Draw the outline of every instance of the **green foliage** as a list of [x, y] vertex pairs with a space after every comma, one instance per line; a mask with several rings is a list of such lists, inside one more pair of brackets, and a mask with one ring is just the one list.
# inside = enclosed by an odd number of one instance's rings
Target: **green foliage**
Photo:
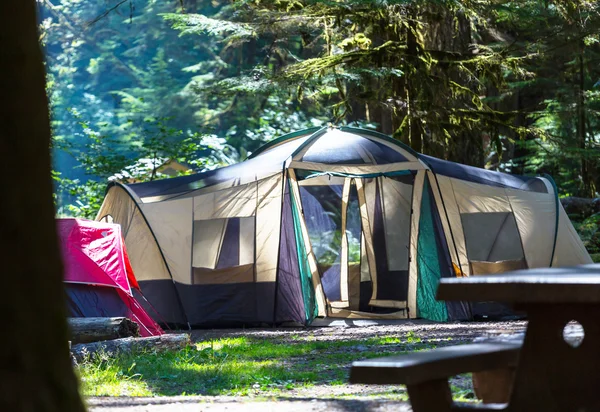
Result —
[[[197, 133], [189, 133], [185, 136], [182, 131], [166, 126], [167, 119], [160, 119], [156, 121], [146, 120], [146, 134], [125, 144], [105, 134], [107, 127], [96, 130], [88, 123], [83, 121], [79, 123], [85, 140], [78, 145], [58, 143], [58, 147], [74, 157], [87, 176], [94, 177], [84, 182], [78, 179], [70, 179], [55, 171], [53, 177], [58, 188], [58, 195], [76, 199], [71, 203], [63, 201], [57, 212], [61, 216], [73, 216], [94, 219], [103, 199], [107, 182], [113, 180], [125, 183], [132, 183], [172, 177], [201, 170], [207, 170], [233, 163], [238, 160], [237, 150], [225, 143], [225, 139], [212, 135], [201, 135]], [[161, 169], [168, 161], [175, 161], [186, 166], [187, 170], [174, 174], [161, 173]], [[136, 162], [131, 160], [128, 151], [132, 151], [137, 158]]]
[[[221, 93], [264, 93], [278, 87], [296, 95], [298, 101], [329, 109], [331, 118], [337, 122], [353, 121], [383, 110], [391, 113], [394, 136], [410, 144], [416, 149], [477, 164], [483, 153], [469, 155], [460, 147], [485, 131], [494, 130], [491, 136], [499, 147], [499, 128], [511, 129], [511, 114], [491, 108], [484, 97], [490, 89], [505, 85], [501, 72], [510, 69], [515, 73], [519, 72], [516, 57], [507, 57], [491, 46], [478, 45], [478, 50], [472, 50], [471, 22], [462, 16], [479, 16], [483, 8], [479, 4], [477, 10], [454, 2], [438, 2], [425, 5], [418, 2], [323, 2], [301, 1], [292, 2], [262, 1], [258, 3], [236, 3], [235, 14], [229, 9], [223, 9], [221, 20], [243, 24], [246, 29], [250, 27], [257, 40], [269, 45], [267, 54], [244, 73], [217, 84]], [[446, 51], [429, 27], [435, 19], [443, 19], [442, 35], [466, 38], [457, 40], [466, 44], [451, 45]], [[198, 31], [207, 32], [204, 22], [199, 22]], [[186, 28], [195, 23], [188, 19]], [[223, 37], [232, 47], [236, 44]], [[213, 28], [210, 33], [220, 32]]]
[[595, 196], [600, 177], [597, 172], [599, 159], [597, 130], [600, 125], [598, 115], [599, 104], [597, 86], [600, 71], [594, 62], [600, 57], [597, 41], [600, 31], [600, 5], [596, 2], [581, 2], [573, 1], [540, 3], [532, 1], [508, 3], [497, 11], [496, 18], [499, 24], [514, 33], [518, 33], [508, 50], [513, 54], [522, 57], [520, 65], [529, 75], [526, 82], [509, 78], [512, 89], [519, 92], [519, 99], [524, 103], [516, 108], [522, 112], [521, 121], [531, 126], [524, 142], [518, 142], [516, 149], [517, 155], [508, 169], [518, 172], [535, 173], [545, 172], [554, 176], [563, 195]]
[[574, 222], [574, 225], [586, 248], [592, 257], [594, 261], [598, 261], [600, 252], [600, 214], [595, 214], [580, 222]]
[[[180, 32], [169, 27], [174, 24], [183, 29], [188, 16], [198, 28], [203, 23], [207, 33], [240, 37], [240, 24], [219, 22], [209, 17], [223, 8], [222, 4], [201, 2], [191, 9], [186, 5], [186, 12], [199, 12], [207, 15], [177, 15], [180, 3], [149, 0], [122, 3], [109, 1], [43, 0], [40, 4], [40, 26], [43, 44], [46, 48], [48, 77], [47, 88], [51, 100], [56, 191], [55, 197], [60, 215], [70, 215], [93, 218], [102, 200], [107, 181], [112, 178], [127, 182], [152, 180], [171, 176], [161, 174], [158, 168], [165, 161], [172, 160], [186, 165], [193, 173], [242, 160], [265, 141], [290, 131], [312, 126], [322, 122], [299, 107], [287, 96], [270, 89], [259, 97], [255, 97], [259, 82], [236, 87], [228, 76], [239, 72], [240, 62], [229, 46], [197, 31], [194, 36], [179, 37]], [[214, 91], [228, 83], [240, 96], [225, 96]], [[211, 25], [221, 25], [221, 29], [210, 29]]]
[[207, 17], [203, 15], [193, 14], [177, 14], [169, 13], [163, 15], [166, 20], [172, 22], [172, 27], [180, 32], [180, 35], [198, 34], [221, 35], [228, 35], [227, 40], [240, 39], [249, 39], [256, 36], [251, 25], [224, 20], [220, 20]]

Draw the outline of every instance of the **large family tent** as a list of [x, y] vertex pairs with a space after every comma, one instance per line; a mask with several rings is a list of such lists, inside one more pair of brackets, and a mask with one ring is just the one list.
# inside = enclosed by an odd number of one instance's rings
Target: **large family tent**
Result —
[[121, 224], [132, 264], [144, 293], [168, 323], [197, 325], [243, 323], [311, 322], [316, 316], [387, 318], [425, 318], [439, 321], [472, 318], [471, 306], [457, 302], [439, 302], [434, 298], [440, 277], [467, 276], [517, 269], [581, 264], [592, 261], [561, 206], [553, 182], [546, 178], [515, 176], [457, 164], [422, 155], [386, 136], [366, 129], [326, 127], [292, 133], [268, 143], [242, 163], [194, 175], [129, 185], [111, 183], [97, 218]]
[[119, 225], [78, 219], [57, 219], [57, 230], [64, 268], [64, 278], [69, 315], [73, 317], [127, 317], [139, 324], [141, 336], [155, 336], [163, 333], [162, 329], [147, 313], [134, 297], [134, 291], [139, 290], [139, 286], [132, 270], [125, 248]]

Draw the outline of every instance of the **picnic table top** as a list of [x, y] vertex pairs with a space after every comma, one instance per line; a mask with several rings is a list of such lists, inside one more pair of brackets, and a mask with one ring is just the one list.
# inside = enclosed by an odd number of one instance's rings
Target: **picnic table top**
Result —
[[486, 301], [492, 301], [516, 303], [600, 303], [600, 264], [592, 264], [571, 267], [557, 268], [544, 268], [514, 271], [496, 275], [474, 276], [463, 278], [441, 278], [437, 294], [437, 300]]

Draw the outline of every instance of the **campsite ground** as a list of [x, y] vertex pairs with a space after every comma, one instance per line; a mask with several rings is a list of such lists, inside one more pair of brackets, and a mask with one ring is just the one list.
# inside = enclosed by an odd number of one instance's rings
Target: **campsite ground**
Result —
[[[402, 386], [351, 385], [347, 383], [349, 366], [355, 360], [470, 341], [483, 334], [520, 331], [525, 328], [525, 322], [502, 322], [440, 323], [416, 321], [366, 321], [338, 320], [329, 322], [317, 322], [317, 326], [306, 328], [225, 329], [195, 330], [190, 334], [195, 345], [190, 350], [163, 354], [146, 354], [85, 362], [79, 368], [83, 383], [83, 390], [92, 411], [112, 412], [123, 411], [222, 411], [240, 408], [247, 411], [286, 410], [340, 410], [403, 410], [407, 396]], [[470, 376], [455, 377], [452, 382], [453, 396], [462, 400], [473, 399]]]

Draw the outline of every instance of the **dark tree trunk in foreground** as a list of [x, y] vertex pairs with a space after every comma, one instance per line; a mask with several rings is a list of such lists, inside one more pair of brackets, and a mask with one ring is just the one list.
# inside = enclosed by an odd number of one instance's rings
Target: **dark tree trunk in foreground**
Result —
[[62, 268], [56, 239], [50, 168], [50, 130], [42, 53], [38, 41], [35, 0], [0, 1], [0, 154], [1, 192], [0, 211], [0, 259], [2, 282], [1, 310], [5, 321], [3, 338], [0, 345], [0, 411], [61, 411], [85, 411], [78, 392], [76, 378], [70, 362], [67, 334], [66, 309], [62, 281]]

